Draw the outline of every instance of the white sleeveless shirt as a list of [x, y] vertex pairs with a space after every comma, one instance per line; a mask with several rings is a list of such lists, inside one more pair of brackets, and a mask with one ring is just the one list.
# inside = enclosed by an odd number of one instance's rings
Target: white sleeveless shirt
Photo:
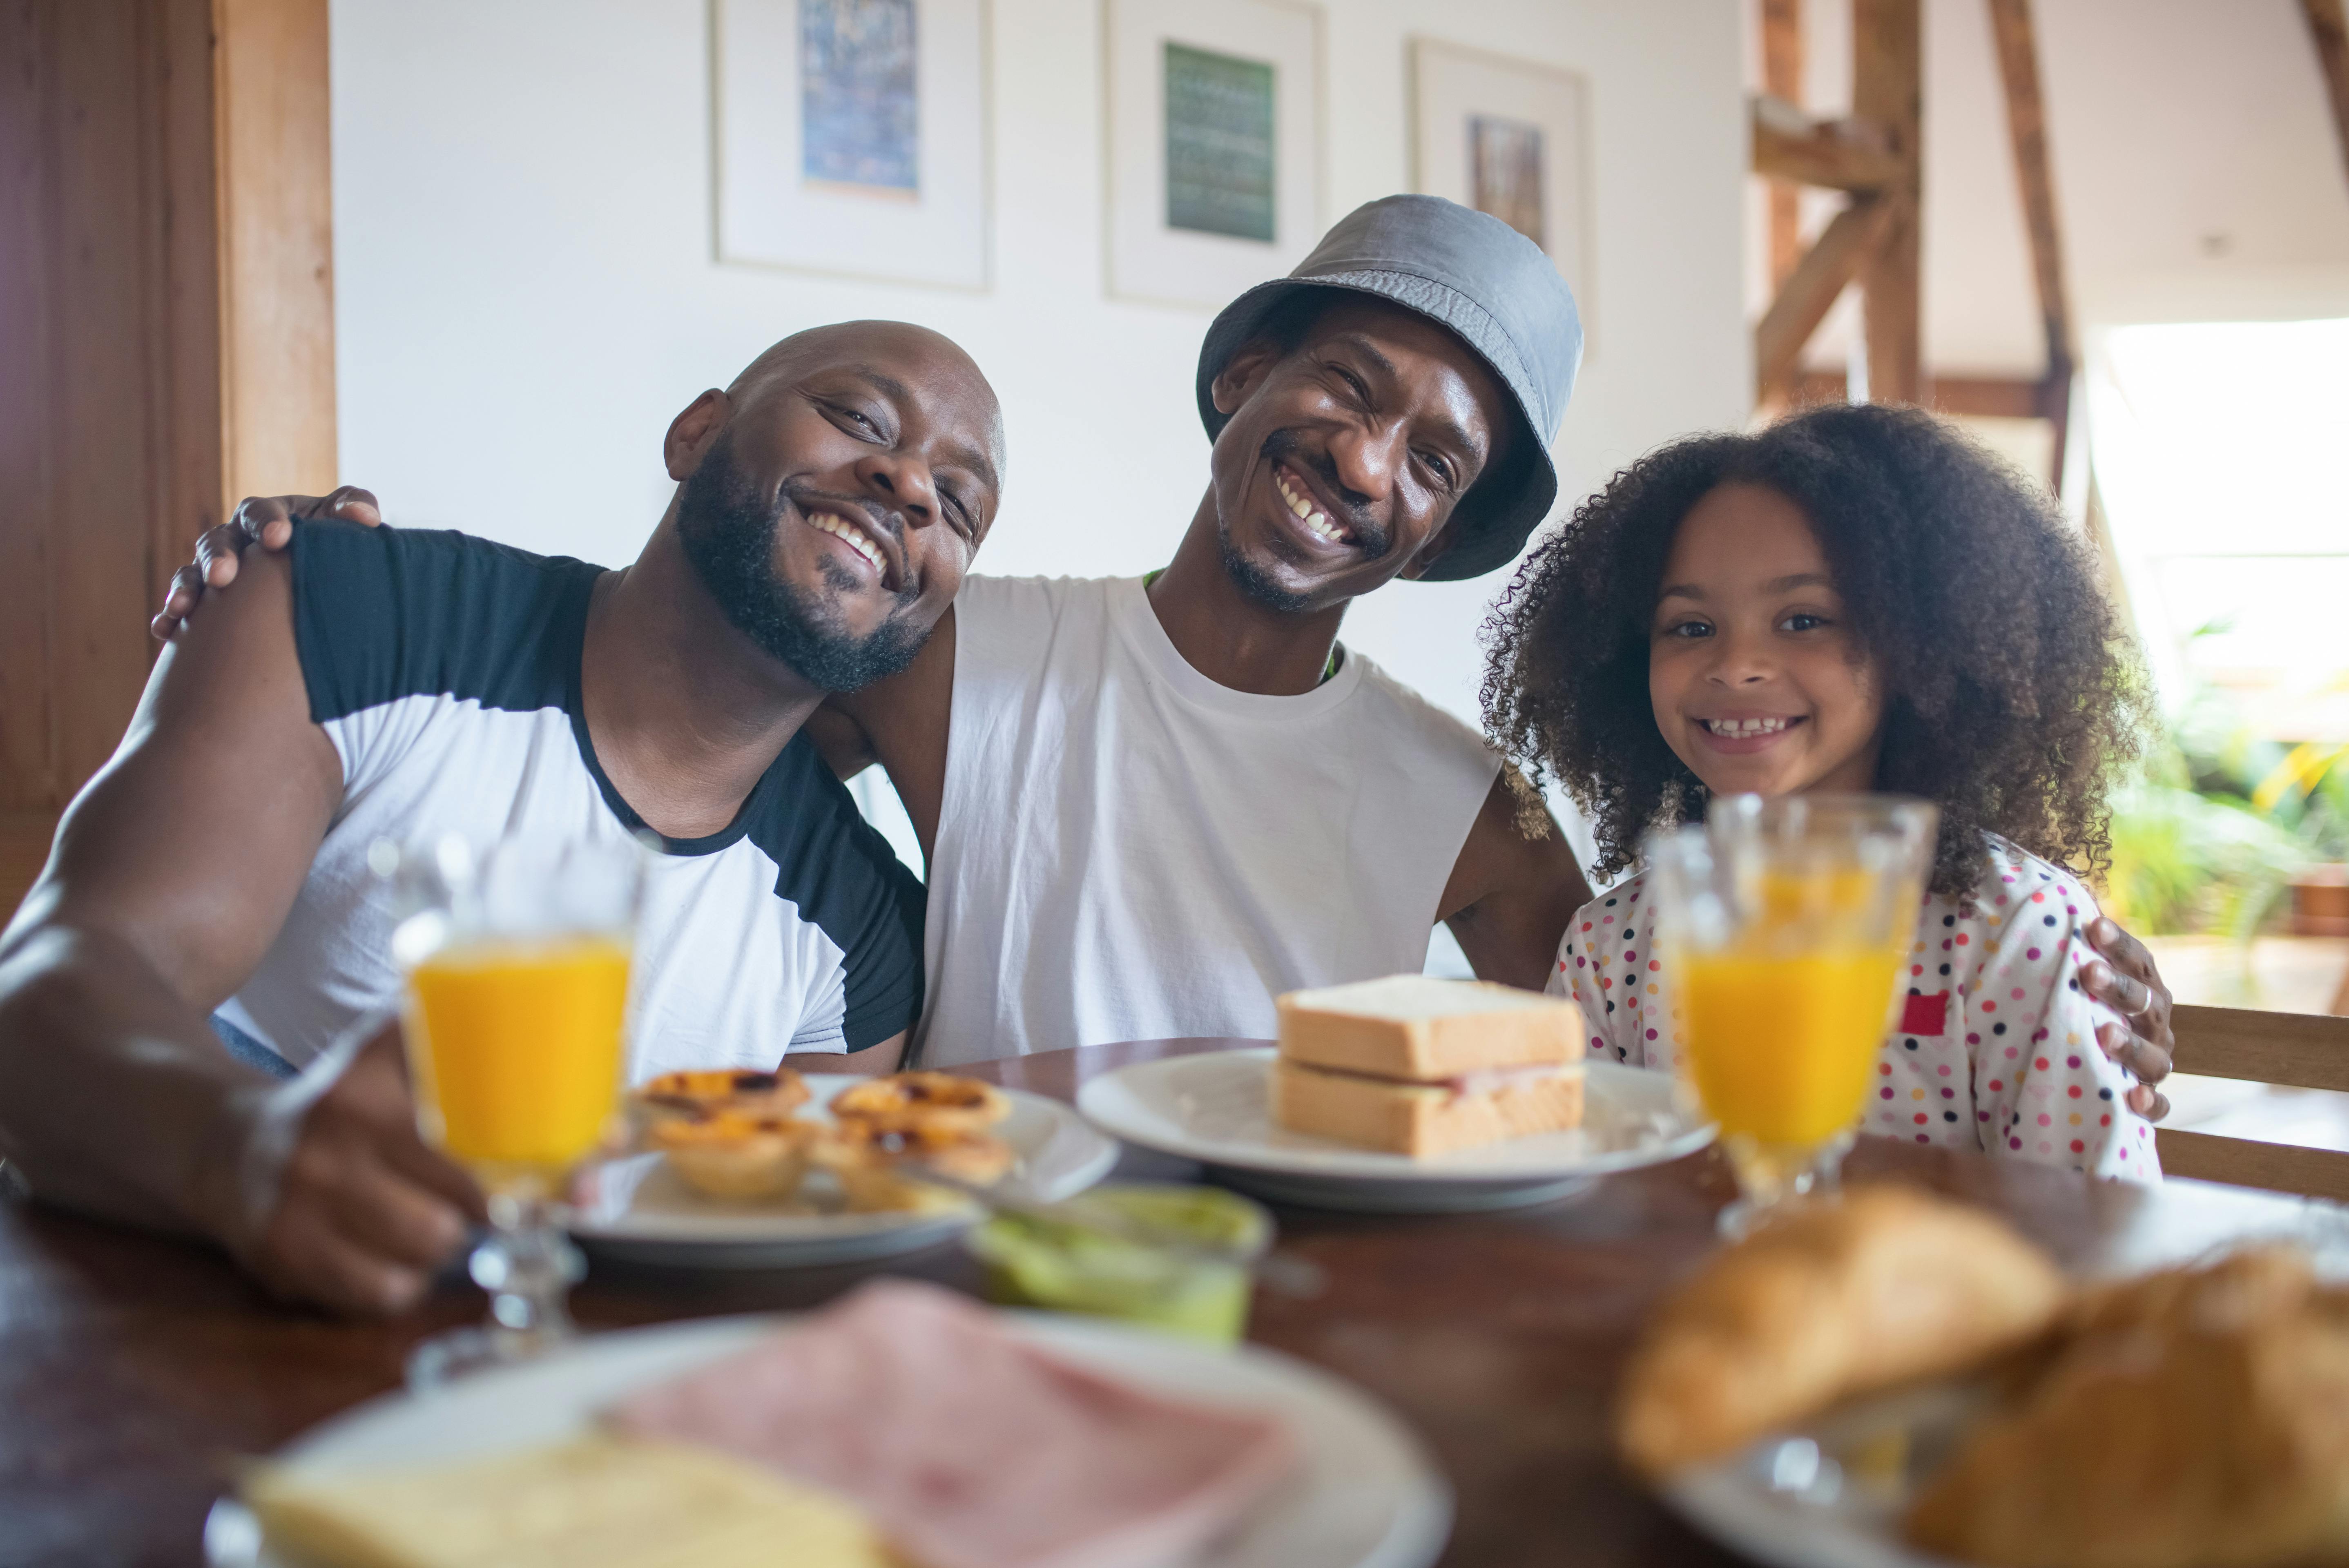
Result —
[[1421, 969], [1444, 886], [1500, 765], [1478, 734], [1349, 650], [1335, 676], [1304, 696], [1268, 696], [1224, 688], [1189, 665], [1164, 634], [1139, 580], [969, 578], [956, 599], [956, 660], [944, 798], [928, 879], [922, 1060], [934, 1067], [1126, 1039], [1215, 1036], [1271, 1037], [1278, 993]]

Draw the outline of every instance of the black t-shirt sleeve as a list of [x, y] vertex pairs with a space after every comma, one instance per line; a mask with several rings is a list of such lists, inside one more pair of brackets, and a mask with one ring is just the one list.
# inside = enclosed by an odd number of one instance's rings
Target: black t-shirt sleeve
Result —
[[292, 547], [295, 634], [314, 723], [325, 724], [409, 696], [440, 694], [519, 712], [563, 705], [570, 676], [560, 655], [576, 637], [553, 634], [555, 622], [579, 618], [596, 568], [562, 557], [543, 557], [456, 532], [306, 521], [294, 530]]
[[924, 995], [924, 924], [927, 894], [920, 879], [899, 861], [884, 836], [863, 819], [852, 798], [804, 734], [795, 737], [779, 761], [778, 779], [751, 836], [778, 866], [776, 894], [795, 903], [802, 918], [817, 925], [843, 951], [843, 1040], [851, 1052], [878, 1045], [912, 1027], [920, 1015]]

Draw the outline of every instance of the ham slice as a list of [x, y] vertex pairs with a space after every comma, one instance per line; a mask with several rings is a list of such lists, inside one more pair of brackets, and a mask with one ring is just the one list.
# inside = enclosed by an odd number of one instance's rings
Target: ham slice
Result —
[[877, 1281], [789, 1332], [671, 1382], [637, 1392], [606, 1414], [623, 1432], [705, 1444], [837, 1492], [859, 1503], [895, 1548], [922, 1568], [1155, 1568], [1180, 1559], [1223, 1531], [1296, 1464], [1294, 1442], [1284, 1425], [1268, 1415], [1190, 1405], [1144, 1392], [1044, 1354], [1003, 1330], [986, 1310], [950, 1292], [910, 1282]]

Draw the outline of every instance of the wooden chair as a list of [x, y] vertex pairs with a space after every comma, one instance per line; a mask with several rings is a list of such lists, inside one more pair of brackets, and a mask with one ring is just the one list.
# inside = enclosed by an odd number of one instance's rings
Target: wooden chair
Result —
[[[2349, 1018], [2183, 1005], [2174, 1010], [2175, 1071], [2288, 1087], [2349, 1092]], [[2164, 1173], [2349, 1202], [2349, 1153], [2158, 1128], [2155, 1135]]]

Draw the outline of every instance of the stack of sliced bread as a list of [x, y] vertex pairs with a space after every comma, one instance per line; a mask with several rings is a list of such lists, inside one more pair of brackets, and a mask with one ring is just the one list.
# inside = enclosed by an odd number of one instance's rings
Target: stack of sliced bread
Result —
[[1287, 995], [1278, 999], [1279, 1055], [1272, 1078], [1272, 1119], [1280, 1128], [1419, 1158], [1577, 1126], [1582, 1122], [1585, 1029], [1575, 1003], [1495, 984], [1402, 975]]

